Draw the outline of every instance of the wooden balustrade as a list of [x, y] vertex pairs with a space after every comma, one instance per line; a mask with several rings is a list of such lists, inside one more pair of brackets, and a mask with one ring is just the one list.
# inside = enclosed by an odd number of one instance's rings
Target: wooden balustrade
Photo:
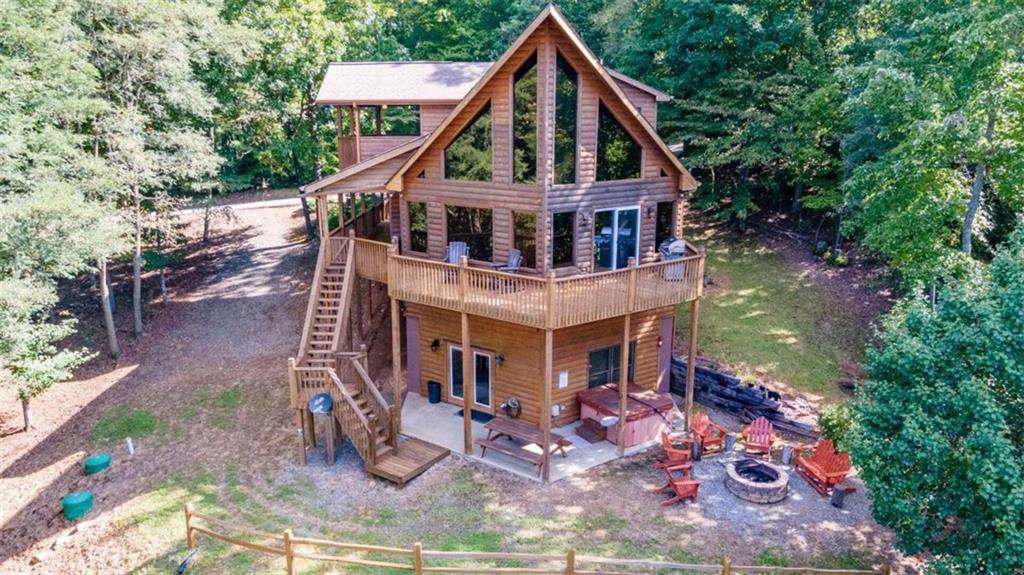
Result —
[[384, 283], [388, 283], [388, 267], [387, 263], [389, 244], [365, 239], [358, 238], [354, 240], [356, 245], [355, 256], [356, 271], [360, 277]]
[[554, 309], [554, 327], [566, 327], [623, 315], [629, 313], [627, 302], [631, 268], [565, 278], [555, 280]]
[[[618, 270], [559, 278], [500, 272], [478, 267], [464, 266], [391, 253], [389, 244], [356, 238], [354, 245], [356, 273], [361, 277], [388, 283], [389, 295], [397, 299], [534, 327], [562, 328], [690, 301], [703, 295], [704, 255], [691, 247], [691, 255], [677, 260], [662, 261]], [[629, 295], [632, 284], [634, 296], [631, 306]]]
[[350, 395], [345, 392], [341, 382], [334, 370], [329, 368], [324, 368], [328, 377], [328, 387], [327, 391], [332, 397], [334, 415], [341, 425], [347, 436], [368, 467], [376, 464], [376, 430], [373, 421], [367, 420]]

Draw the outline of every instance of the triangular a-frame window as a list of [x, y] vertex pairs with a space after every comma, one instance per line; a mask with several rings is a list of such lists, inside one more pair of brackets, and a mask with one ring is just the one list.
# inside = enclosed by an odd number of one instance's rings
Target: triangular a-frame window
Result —
[[531, 184], [536, 181], [537, 165], [536, 159], [537, 143], [537, 124], [538, 76], [536, 51], [520, 66], [513, 77], [513, 182], [518, 183]]
[[475, 117], [449, 145], [444, 152], [444, 175], [446, 179], [478, 181], [491, 181], [492, 175], [491, 110], [489, 101]]
[[641, 177], [641, 168], [642, 158], [641, 147], [611, 113], [606, 107], [603, 100], [600, 104], [598, 129], [597, 164], [597, 181], [636, 179]]

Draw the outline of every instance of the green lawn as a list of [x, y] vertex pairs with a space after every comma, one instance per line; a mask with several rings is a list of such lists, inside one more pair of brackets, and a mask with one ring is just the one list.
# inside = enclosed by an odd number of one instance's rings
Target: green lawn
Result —
[[[833, 400], [840, 399], [844, 396], [835, 384], [845, 362], [859, 363], [863, 356], [867, 330], [849, 310], [853, 302], [840, 301], [812, 285], [801, 273], [799, 268], [771, 249], [751, 241], [732, 241], [713, 235], [707, 241], [707, 270], [712, 281], [700, 306], [698, 340], [699, 353], [729, 366], [744, 378], [758, 377], [780, 381], [797, 389]], [[688, 306], [681, 306], [679, 313], [680, 334], [685, 338], [689, 327]]]

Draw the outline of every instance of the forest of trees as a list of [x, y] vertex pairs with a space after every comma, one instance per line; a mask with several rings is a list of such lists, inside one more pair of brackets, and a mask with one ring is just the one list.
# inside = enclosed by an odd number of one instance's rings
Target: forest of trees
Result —
[[[71, 373], [95, 351], [59, 345], [76, 328], [60, 307], [56, 288], [60, 280], [92, 273], [97, 279], [97, 321], [107, 322], [110, 355], [119, 354], [106, 270], [110, 262], [130, 265], [133, 285], [133, 332], [143, 332], [142, 270], [164, 266], [164, 251], [181, 241], [174, 212], [185, 203], [211, 203], [214, 196], [259, 186], [293, 186], [337, 169], [331, 112], [312, 103], [329, 61], [410, 59], [495, 60], [546, 2], [529, 0], [9, 0], [0, 3], [0, 353], [2, 383], [16, 386], [28, 414], [28, 400]], [[659, 131], [667, 142], [684, 144], [683, 161], [703, 183], [691, 202], [707, 215], [743, 227], [767, 214], [787, 215], [789, 229], [826, 244], [831, 255], [855, 245], [884, 261], [907, 294], [933, 286], [954, 288], [985, 275], [992, 259], [1021, 223], [1024, 200], [1024, 4], [1019, 0], [748, 0], [566, 0], [556, 3], [604, 63], [673, 95], [659, 112]]]

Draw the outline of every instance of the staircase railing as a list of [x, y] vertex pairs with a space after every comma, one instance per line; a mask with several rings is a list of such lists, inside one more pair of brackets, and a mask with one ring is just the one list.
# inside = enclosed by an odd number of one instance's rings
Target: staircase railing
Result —
[[395, 448], [397, 443], [391, 425], [392, 409], [368, 374], [366, 365], [367, 357], [365, 352], [339, 354], [339, 360], [347, 362], [351, 368], [353, 375], [353, 385], [359, 390], [369, 403], [371, 411], [375, 415], [377, 424], [385, 426], [387, 443]]
[[328, 258], [328, 247], [325, 242], [321, 242], [319, 250], [315, 269], [302, 331], [297, 359], [298, 363], [301, 364], [305, 357], [310, 333], [313, 329], [314, 317], [315, 311], [317, 307], [320, 293], [322, 278], [325, 271], [326, 261]]
[[[344, 253], [336, 253], [335, 260], [344, 257], [345, 263], [342, 292], [339, 302], [338, 318], [335, 325], [330, 349], [335, 352], [340, 351], [343, 328], [349, 321], [349, 307], [351, 303], [353, 284], [355, 280], [355, 271], [354, 258], [355, 250], [354, 243], [350, 238], [341, 242], [339, 247]], [[337, 242], [341, 238], [332, 238], [331, 243]]]
[[367, 419], [357, 406], [352, 397], [348, 394], [334, 370], [330, 368], [322, 368], [328, 373], [329, 389], [333, 402], [333, 412], [336, 419], [367, 466], [376, 465], [376, 425], [374, 421]]

